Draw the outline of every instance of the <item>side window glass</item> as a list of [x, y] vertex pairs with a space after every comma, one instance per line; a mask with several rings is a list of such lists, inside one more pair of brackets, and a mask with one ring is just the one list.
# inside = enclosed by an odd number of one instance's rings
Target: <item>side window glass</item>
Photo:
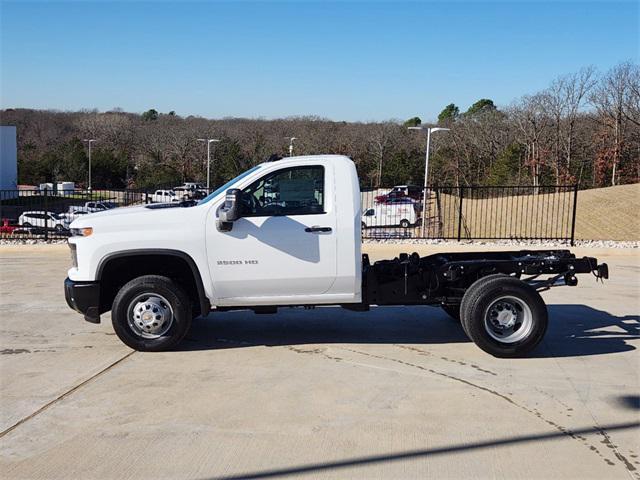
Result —
[[242, 216], [270, 216], [318, 214], [324, 212], [324, 166], [311, 166], [309, 167], [295, 167], [270, 173], [252, 184], [243, 190]]

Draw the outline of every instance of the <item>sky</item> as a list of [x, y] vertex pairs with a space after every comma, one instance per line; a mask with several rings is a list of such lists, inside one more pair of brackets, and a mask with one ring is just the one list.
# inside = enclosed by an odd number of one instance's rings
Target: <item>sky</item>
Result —
[[376, 121], [420, 116], [424, 120], [434, 120], [445, 105], [453, 102], [463, 110], [480, 98], [492, 98], [497, 105], [507, 105], [518, 97], [544, 89], [553, 78], [591, 64], [602, 72], [623, 60], [639, 61], [640, 1], [604, 1], [394, 2], [340, 1], [336, 2], [102, 1], [77, 1], [69, 2], [0, 0], [0, 108], [43, 108], [65, 110], [121, 108], [126, 111], [141, 112], [152, 108], [185, 116], [275, 118], [308, 114], [341, 121]]

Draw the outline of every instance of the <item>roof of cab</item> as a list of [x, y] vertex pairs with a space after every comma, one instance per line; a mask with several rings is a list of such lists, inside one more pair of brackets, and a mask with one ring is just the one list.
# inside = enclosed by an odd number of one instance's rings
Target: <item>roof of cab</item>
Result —
[[352, 162], [352, 159], [347, 156], [343, 155], [331, 154], [321, 154], [317, 155], [308, 155], [300, 156], [284, 157], [278, 160], [270, 162], [263, 162], [263, 165], [267, 165], [273, 163], [293, 163], [300, 164], [301, 162], [306, 163], [311, 163], [316, 162], [319, 160], [327, 160], [337, 162]]

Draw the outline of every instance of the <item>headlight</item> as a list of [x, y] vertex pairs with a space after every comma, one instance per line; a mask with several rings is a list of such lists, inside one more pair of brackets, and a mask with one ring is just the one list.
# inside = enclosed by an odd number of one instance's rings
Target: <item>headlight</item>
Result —
[[85, 227], [83, 228], [71, 228], [71, 235], [74, 236], [82, 236], [87, 237], [91, 235], [93, 231], [92, 227]]

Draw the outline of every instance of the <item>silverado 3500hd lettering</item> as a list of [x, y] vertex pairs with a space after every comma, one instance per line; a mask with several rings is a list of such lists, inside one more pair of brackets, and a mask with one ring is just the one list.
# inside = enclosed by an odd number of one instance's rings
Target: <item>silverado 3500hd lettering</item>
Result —
[[567, 250], [533, 250], [437, 254], [421, 257], [415, 253], [373, 263], [361, 251], [361, 210], [359, 185], [355, 166], [348, 157], [333, 155], [291, 157], [258, 165], [219, 188], [201, 201], [162, 204], [114, 209], [80, 217], [71, 224], [72, 236], [69, 241], [73, 262], [65, 283], [65, 296], [70, 307], [85, 315], [85, 319], [98, 324], [101, 314], [110, 311], [114, 330], [123, 342], [136, 350], [157, 351], [173, 348], [189, 330], [192, 318], [214, 310], [251, 309], [257, 312], [274, 312], [285, 306], [339, 305], [348, 309], [365, 311], [374, 305], [438, 305], [459, 321], [466, 334], [483, 350], [498, 357], [523, 356], [540, 342], [548, 325], [547, 308], [539, 292], [559, 285], [576, 286], [578, 273], [592, 273], [599, 278], [608, 278], [608, 266], [590, 257], [578, 258]]

